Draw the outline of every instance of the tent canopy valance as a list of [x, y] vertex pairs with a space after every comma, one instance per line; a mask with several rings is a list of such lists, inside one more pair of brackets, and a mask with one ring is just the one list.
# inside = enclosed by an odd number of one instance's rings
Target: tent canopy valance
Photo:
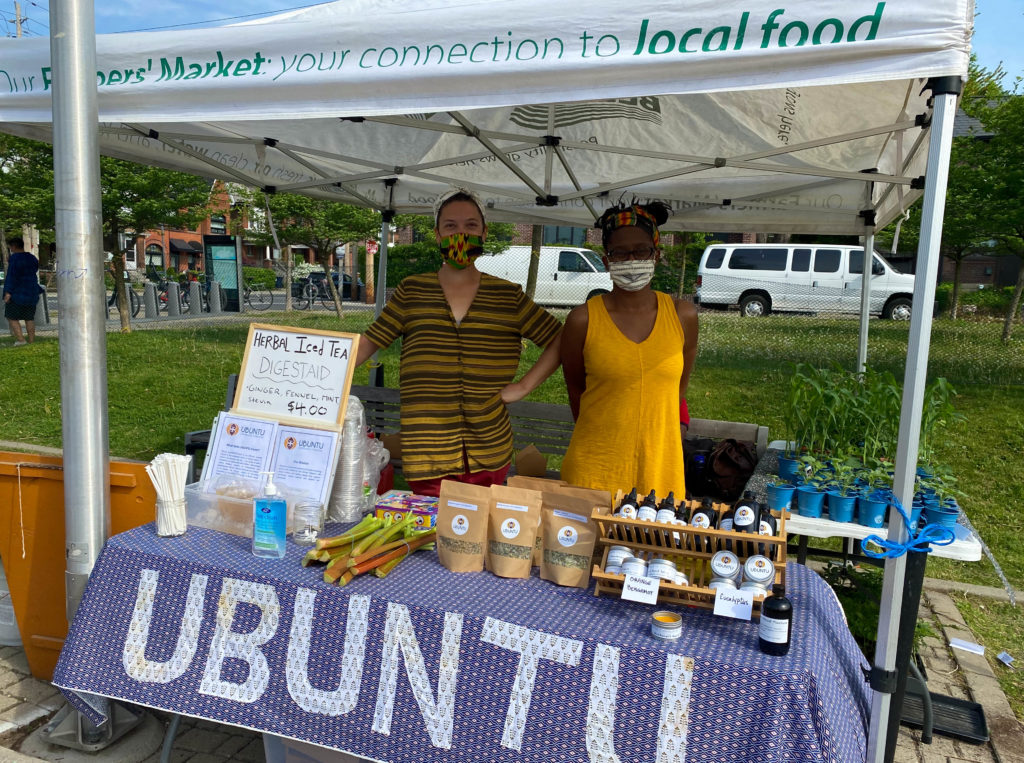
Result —
[[[619, 197], [661, 198], [675, 207], [670, 229], [858, 234], [896, 218], [920, 194], [930, 113], [926, 77], [966, 75], [973, 3], [968, 0], [833, 1], [791, 4], [702, 0], [669, 6], [649, 0], [624, 6], [611, 0], [554, 6], [540, 0], [455, 4], [438, 0], [361, 0], [319, 6], [246, 25], [181, 33], [140, 33], [97, 38], [101, 151], [107, 154], [266, 188], [411, 213], [429, 213], [436, 194], [452, 182], [472, 187], [487, 201], [493, 220], [586, 225]], [[49, 139], [51, 81], [48, 46], [40, 40], [0, 43], [0, 118], [3, 131]]]

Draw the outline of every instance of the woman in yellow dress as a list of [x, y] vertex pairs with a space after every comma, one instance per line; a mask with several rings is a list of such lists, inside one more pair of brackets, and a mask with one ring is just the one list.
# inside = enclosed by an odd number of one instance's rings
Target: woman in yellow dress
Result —
[[680, 423], [687, 424], [685, 393], [697, 352], [698, 323], [695, 305], [653, 290], [650, 284], [660, 255], [658, 226], [666, 222], [670, 209], [660, 202], [612, 207], [599, 220], [605, 253], [604, 260], [614, 284], [612, 292], [594, 297], [570, 312], [562, 335], [561, 356], [571, 408], [577, 423], [561, 469], [562, 478], [575, 485], [611, 491], [637, 489], [640, 496], [653, 489], [660, 500], [672, 491], [678, 501], [685, 496], [684, 461]]

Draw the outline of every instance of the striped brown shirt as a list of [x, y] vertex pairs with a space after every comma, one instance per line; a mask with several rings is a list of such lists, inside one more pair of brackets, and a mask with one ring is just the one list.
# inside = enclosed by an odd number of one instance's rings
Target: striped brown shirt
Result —
[[524, 337], [544, 347], [558, 334], [562, 324], [526, 296], [520, 286], [484, 273], [476, 296], [460, 324], [456, 325], [435, 272], [405, 278], [377, 318], [364, 335], [383, 349], [399, 336], [403, 338], [400, 373], [402, 454], [403, 472], [412, 481], [464, 473], [463, 451], [465, 447], [470, 472], [499, 469], [511, 461], [512, 435], [507, 409], [500, 399], [500, 390], [515, 378]]

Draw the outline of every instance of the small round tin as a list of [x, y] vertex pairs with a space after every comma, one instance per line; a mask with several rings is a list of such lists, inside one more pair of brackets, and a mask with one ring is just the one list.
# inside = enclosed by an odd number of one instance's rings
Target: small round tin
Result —
[[681, 637], [682, 629], [682, 622], [681, 617], [678, 613], [662, 610], [652, 613], [651, 626], [651, 635], [656, 638], [664, 640], [675, 640]]
[[765, 556], [761, 555], [755, 555], [748, 558], [745, 563], [743, 569], [744, 581], [754, 583], [760, 587], [766, 589], [774, 579], [775, 575], [775, 566], [773, 562]]
[[648, 577], [657, 578], [670, 582], [674, 582], [677, 570], [675, 563], [667, 559], [659, 558], [651, 560], [648, 566]]
[[628, 546], [615, 545], [610, 547], [607, 558], [606, 565], [620, 566], [625, 559], [632, 556], [632, 551]]
[[622, 562], [621, 569], [622, 574], [626, 575], [630, 574], [640, 576], [647, 576], [647, 565], [644, 560], [634, 557], [629, 557]]
[[716, 578], [725, 578], [732, 579], [739, 583], [742, 573], [739, 559], [735, 553], [727, 550], [722, 550], [715, 553], [712, 557], [710, 563], [711, 570]]
[[622, 570], [620, 565], [612, 565], [610, 564], [605, 567], [604, 572], [607, 574], [622, 575]]
[[750, 591], [755, 596], [765, 596], [769, 593], [767, 588], [753, 581], [747, 580], [740, 586], [740, 590], [745, 591]]
[[688, 586], [689, 582], [687, 577], [682, 571], [677, 571], [674, 582], [677, 585], [684, 586]]
[[714, 578], [708, 583], [708, 588], [715, 590], [719, 588], [734, 590], [737, 588], [735, 581], [730, 578]]

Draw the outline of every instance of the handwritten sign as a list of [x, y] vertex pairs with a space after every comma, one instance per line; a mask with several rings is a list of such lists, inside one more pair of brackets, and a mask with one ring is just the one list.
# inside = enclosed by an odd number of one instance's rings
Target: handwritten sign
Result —
[[254, 415], [302, 425], [341, 429], [354, 368], [353, 363], [358, 345], [358, 334], [280, 326], [254, 324], [250, 327], [232, 411], [244, 415]]
[[641, 603], [652, 604], [656, 603], [660, 583], [660, 579], [642, 576], [627, 574], [624, 583], [620, 598], [624, 600], [629, 600]]
[[714, 614], [727, 617], [749, 621], [752, 615], [753, 595], [749, 590], [741, 590], [717, 588], [714, 606]]

